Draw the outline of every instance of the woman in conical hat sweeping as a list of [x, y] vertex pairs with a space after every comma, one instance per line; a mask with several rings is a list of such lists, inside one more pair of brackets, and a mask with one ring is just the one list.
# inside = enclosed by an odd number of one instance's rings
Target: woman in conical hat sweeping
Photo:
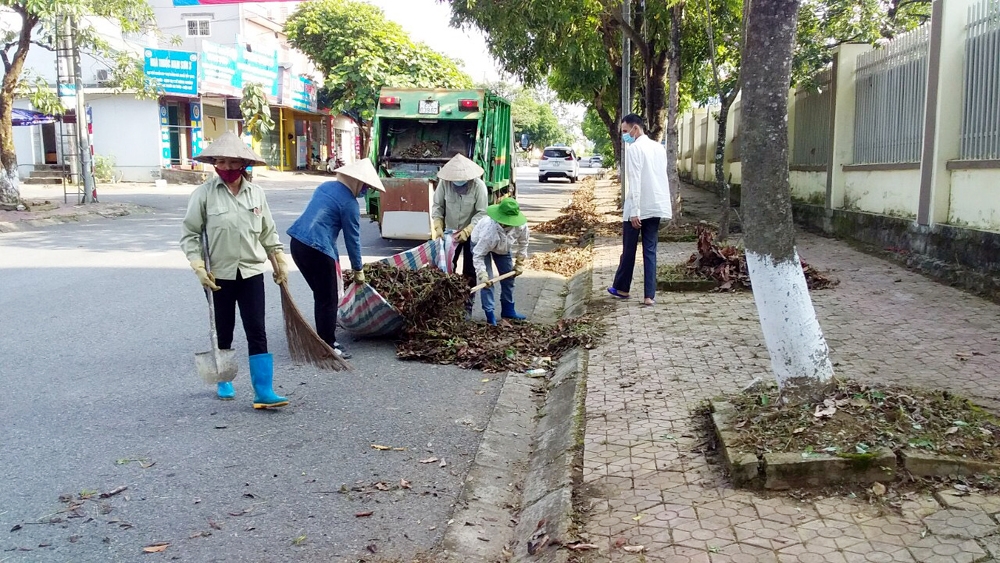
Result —
[[313, 292], [314, 302], [314, 315], [317, 334], [346, 359], [351, 357], [336, 340], [336, 328], [338, 309], [337, 265], [339, 261], [337, 241], [342, 232], [356, 283], [365, 282], [362, 266], [360, 235], [360, 210], [357, 200], [369, 188], [385, 191], [376, 171], [369, 160], [363, 159], [336, 169], [336, 180], [322, 183], [316, 188], [308, 205], [301, 215], [288, 230], [292, 258]]
[[[259, 409], [279, 407], [289, 404], [287, 398], [277, 395], [273, 389], [273, 358], [267, 347], [263, 274], [267, 269], [265, 264], [271, 257], [276, 268], [273, 274], [274, 283], [280, 284], [286, 280], [288, 270], [281, 243], [263, 189], [249, 180], [248, 168], [267, 164], [234, 133], [226, 132], [208, 146], [195, 160], [213, 165], [217, 175], [194, 190], [190, 197], [180, 244], [202, 285], [213, 291], [219, 349], [232, 349], [237, 303], [248, 344], [250, 376], [254, 392], [253, 407]], [[231, 382], [217, 383], [217, 397], [224, 400], [235, 398], [235, 392]], [[201, 240], [203, 229], [207, 234], [211, 271], [207, 271]]]

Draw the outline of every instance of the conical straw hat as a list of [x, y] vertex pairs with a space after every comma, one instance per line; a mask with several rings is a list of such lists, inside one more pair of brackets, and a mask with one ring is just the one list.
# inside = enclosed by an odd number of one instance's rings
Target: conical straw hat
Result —
[[385, 191], [383, 184], [370, 160], [366, 159], [360, 159], [334, 170], [335, 173], [355, 179], [381, 192]]
[[438, 172], [437, 177], [442, 180], [453, 181], [466, 181], [478, 178], [483, 175], [484, 169], [471, 160], [461, 154], [457, 154], [442, 167]]
[[233, 132], [227, 131], [214, 141], [197, 156], [192, 159], [194, 160], [214, 165], [217, 158], [234, 158], [241, 159], [249, 163], [250, 166], [265, 166], [266, 162], [249, 147]]

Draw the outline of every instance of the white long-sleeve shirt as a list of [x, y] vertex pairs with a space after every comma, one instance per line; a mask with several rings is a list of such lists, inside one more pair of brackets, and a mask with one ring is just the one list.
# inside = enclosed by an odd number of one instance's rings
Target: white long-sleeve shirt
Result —
[[628, 221], [633, 217], [637, 217], [641, 220], [656, 217], [669, 220], [672, 216], [671, 199], [667, 171], [667, 158], [664, 146], [642, 134], [634, 143], [625, 146], [625, 170], [626, 192], [623, 208], [623, 221]]
[[527, 225], [506, 229], [488, 215], [477, 222], [471, 234], [473, 261], [474, 266], [477, 273], [486, 271], [485, 256], [490, 253], [494, 253], [503, 255], [512, 253], [515, 259], [527, 257], [527, 250], [529, 238], [529, 231]]

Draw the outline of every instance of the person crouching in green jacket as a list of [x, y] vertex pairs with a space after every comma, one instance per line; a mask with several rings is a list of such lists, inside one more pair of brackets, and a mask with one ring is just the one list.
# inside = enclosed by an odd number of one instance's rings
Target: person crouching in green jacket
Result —
[[[487, 322], [491, 325], [497, 325], [494, 308], [494, 293], [490, 280], [493, 276], [491, 262], [496, 265], [498, 276], [514, 271], [516, 277], [523, 273], [529, 239], [527, 219], [520, 210], [517, 201], [511, 198], [505, 198], [498, 204], [489, 206], [486, 211], [487, 217], [477, 223], [471, 234], [473, 261], [475, 267], [478, 284], [488, 284], [480, 293], [481, 303]], [[505, 319], [518, 320], [525, 320], [525, 316], [516, 311], [514, 300], [514, 277], [500, 280], [501, 290], [501, 317]]]

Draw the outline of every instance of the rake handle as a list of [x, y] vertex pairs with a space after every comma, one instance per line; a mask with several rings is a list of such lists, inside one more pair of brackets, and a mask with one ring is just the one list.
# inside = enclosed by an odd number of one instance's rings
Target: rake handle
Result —
[[516, 272], [513, 270], [509, 272], [491, 279], [487, 282], [477, 285], [473, 287], [469, 290], [469, 293], [472, 294], [485, 288], [495, 283], [514, 276], [516, 275]]

